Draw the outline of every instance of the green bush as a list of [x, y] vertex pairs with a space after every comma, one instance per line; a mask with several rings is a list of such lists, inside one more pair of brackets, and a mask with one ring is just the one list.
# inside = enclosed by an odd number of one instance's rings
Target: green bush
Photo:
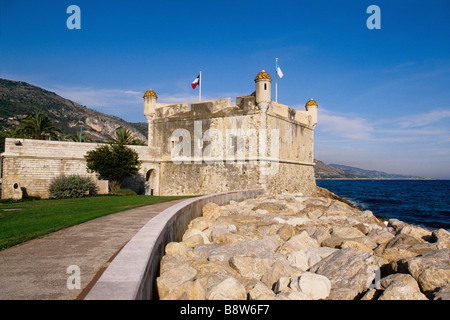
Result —
[[59, 199], [64, 198], [79, 198], [88, 195], [92, 195], [96, 194], [97, 189], [95, 184], [93, 180], [89, 177], [85, 177], [77, 175], [73, 175], [65, 176], [64, 174], [52, 179], [49, 187], [50, 197]]
[[113, 144], [111, 145], [102, 145], [94, 150], [88, 151], [86, 156], [85, 156], [87, 164], [86, 164], [88, 172], [95, 172], [106, 179], [120, 183], [128, 176], [132, 176], [138, 173], [141, 166], [141, 162], [136, 151], [121, 144]]

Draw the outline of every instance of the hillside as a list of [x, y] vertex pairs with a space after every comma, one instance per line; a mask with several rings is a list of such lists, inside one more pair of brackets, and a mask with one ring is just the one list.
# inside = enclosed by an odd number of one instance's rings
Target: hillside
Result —
[[328, 165], [321, 161], [315, 159], [316, 166], [315, 167], [315, 173], [316, 179], [424, 179], [417, 176], [402, 175], [398, 174], [393, 174], [380, 171], [363, 169], [344, 165], [336, 164], [330, 164]]
[[122, 127], [130, 130], [136, 138], [147, 141], [147, 125], [140, 123], [135, 124], [127, 122], [119, 118], [98, 112], [61, 97], [54, 93], [33, 85], [23, 82], [0, 79], [0, 131], [6, 128], [16, 125], [28, 114], [36, 109], [40, 109], [49, 115], [53, 120], [57, 126], [61, 128], [63, 132], [63, 136], [79, 131], [81, 126], [83, 129], [83, 133], [92, 137], [94, 141], [100, 142], [104, 142], [110, 139], [118, 128]]
[[344, 172], [344, 171], [338, 168], [327, 165], [323, 162], [316, 159], [314, 160], [316, 164], [314, 168], [315, 170], [315, 175], [317, 179], [347, 179], [366, 178], [366, 176], [362, 175], [358, 175]]
[[344, 165], [336, 164], [330, 164], [329, 166], [337, 169], [342, 171], [347, 174], [358, 176], [364, 176], [368, 178], [375, 179], [423, 179], [422, 177], [406, 175], [395, 174], [383, 172], [382, 171], [370, 170], [363, 169]]

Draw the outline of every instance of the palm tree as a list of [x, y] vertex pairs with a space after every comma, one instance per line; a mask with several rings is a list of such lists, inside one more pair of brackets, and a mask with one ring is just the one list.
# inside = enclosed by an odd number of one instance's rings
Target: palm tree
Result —
[[63, 133], [61, 129], [55, 125], [51, 118], [46, 114], [39, 110], [36, 110], [30, 114], [24, 119], [22, 120], [17, 129], [20, 134], [24, 137], [33, 139], [42, 140], [49, 138], [56, 139], [59, 133]]
[[6, 128], [1, 131], [0, 134], [0, 153], [3, 152], [4, 152], [5, 140], [7, 138], [22, 138], [17, 129], [17, 127], [9, 127], [11, 128]]
[[[68, 134], [65, 138], [66, 140], [76, 142], [93, 142], [93, 140], [90, 136], [84, 135], [83, 135], [81, 131], [77, 131], [79, 132]], [[80, 138], [80, 134], [81, 136], [81, 141]]]
[[115, 138], [114, 138], [108, 142], [112, 144], [125, 145], [145, 145], [145, 143], [141, 140], [134, 137], [131, 131], [125, 128], [120, 128], [116, 130], [115, 134]]

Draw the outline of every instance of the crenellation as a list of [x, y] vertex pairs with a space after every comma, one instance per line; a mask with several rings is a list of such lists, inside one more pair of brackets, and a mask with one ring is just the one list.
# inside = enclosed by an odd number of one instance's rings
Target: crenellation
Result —
[[182, 115], [182, 114], [190, 112], [189, 105], [190, 104], [184, 103], [180, 104], [171, 104], [165, 105], [156, 109], [155, 112], [155, 120], [158, 119], [165, 119], [174, 115]]
[[236, 106], [239, 108], [244, 110], [248, 112], [256, 112], [257, 110], [257, 108], [256, 99], [254, 95], [251, 95], [247, 96], [242, 96], [236, 97]]
[[231, 107], [231, 98], [224, 98], [220, 99], [208, 100], [197, 102], [195, 102], [191, 104], [191, 113], [192, 117], [195, 117], [210, 116], [218, 112]]

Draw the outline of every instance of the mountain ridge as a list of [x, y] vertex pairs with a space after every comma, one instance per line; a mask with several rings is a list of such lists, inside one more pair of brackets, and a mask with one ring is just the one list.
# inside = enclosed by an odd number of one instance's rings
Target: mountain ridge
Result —
[[64, 98], [55, 93], [23, 81], [16, 81], [4, 79], [0, 79], [0, 131], [18, 124], [24, 117], [38, 108], [47, 114], [63, 132], [63, 136], [78, 132], [82, 126], [83, 133], [90, 136], [95, 142], [103, 142], [107, 141], [113, 137], [115, 132], [119, 128], [125, 128], [131, 131], [134, 136], [142, 141], [147, 142], [147, 124], [141, 123], [130, 123], [122, 119], [96, 111]]
[[340, 170], [348, 174], [356, 175], [357, 176], [361, 176], [372, 179], [425, 179], [422, 177], [411, 175], [406, 175], [390, 173], [387, 173], [383, 171], [371, 170], [363, 169], [355, 167], [345, 165], [337, 164], [329, 164], [329, 166]]
[[315, 175], [316, 179], [413, 179], [422, 180], [426, 178], [417, 176], [388, 173], [382, 171], [362, 169], [360, 168], [345, 165], [337, 164], [326, 164], [319, 160], [315, 159]]

